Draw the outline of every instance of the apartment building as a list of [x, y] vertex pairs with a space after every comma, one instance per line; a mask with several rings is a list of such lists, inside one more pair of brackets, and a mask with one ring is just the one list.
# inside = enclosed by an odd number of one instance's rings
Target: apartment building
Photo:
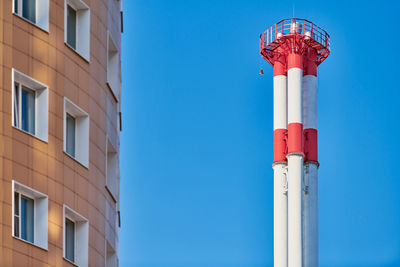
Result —
[[120, 185], [119, 162], [121, 119], [121, 58], [122, 0], [1, 0], [0, 5], [0, 266], [77, 266], [110, 267], [118, 266], [118, 235], [120, 224]]

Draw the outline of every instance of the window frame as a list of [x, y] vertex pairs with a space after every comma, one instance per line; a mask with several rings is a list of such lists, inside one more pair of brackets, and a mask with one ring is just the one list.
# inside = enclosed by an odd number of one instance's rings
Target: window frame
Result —
[[24, 0], [19, 0], [15, 0], [13, 1], [14, 5], [16, 1], [18, 2], [17, 8], [18, 6], [18, 10], [16, 10], [15, 11], [15, 6], [14, 7], [14, 12], [16, 11], [16, 14], [28, 21], [32, 23], [32, 24], [36, 24], [37, 16], [37, 8], [38, 10], [37, 3], [39, 1], [35, 0], [34, 0], [35, 2], [35, 12], [34, 10], [35, 16], [35, 21], [32, 20], [28, 18], [23, 16], [24, 10], [24, 6], [23, 4]]
[[[33, 25], [46, 32], [47, 33], [49, 33], [50, 15], [49, 0], [34, 0], [36, 1], [35, 6], [35, 19], [36, 21], [34, 22], [29, 19], [24, 17], [23, 14], [23, 0], [12, 0], [12, 14]], [[18, 2], [17, 7], [17, 11], [15, 3]], [[43, 16], [45, 16], [44, 20]]]
[[[113, 247], [110, 242], [109, 243], [107, 239], [105, 241], [105, 267], [117, 267], [118, 265], [118, 255], [116, 250], [117, 249]], [[113, 252], [111, 256], [113, 258], [109, 258], [108, 251], [109, 253], [109, 247]], [[112, 265], [109, 265], [110, 261]]]
[[[107, 84], [118, 103], [120, 100], [121, 78], [120, 55], [120, 50], [113, 38], [110, 31], [107, 31]], [[116, 55], [112, 56], [113, 60], [110, 60], [110, 51], [114, 52]], [[116, 63], [114, 62], [116, 59]]]
[[[118, 174], [119, 166], [119, 154], [117, 150], [111, 142], [108, 135], [107, 137], [106, 135], [106, 162], [105, 166], [106, 182], [105, 187], [115, 203], [117, 203], [119, 198], [119, 172]], [[109, 177], [109, 153], [114, 154], [112, 161], [113, 160], [116, 166], [115, 167], [115, 176], [113, 177]], [[111, 187], [115, 186], [115, 188]], [[111, 152], [110, 150], [111, 147]]]
[[[48, 142], [49, 108], [49, 90], [48, 86], [21, 72], [13, 68], [12, 71], [12, 97], [11, 101], [12, 127], [38, 139], [47, 143]], [[27, 131], [22, 128], [22, 89], [23, 86], [35, 93], [35, 101], [34, 99], [35, 109], [34, 124], [35, 126], [34, 133]], [[16, 116], [15, 112], [16, 106], [18, 106], [18, 113]], [[18, 114], [17, 124], [15, 120]], [[16, 89], [16, 84], [18, 84], [18, 89]], [[18, 103], [15, 103], [17, 99]]]
[[[64, 44], [75, 52], [81, 57], [88, 62], [90, 62], [90, 43], [91, 39], [90, 26], [90, 8], [84, 1], [80, 0], [64, 0]], [[68, 34], [68, 28], [67, 26], [68, 20], [67, 16], [68, 10], [67, 6], [69, 6], [76, 11], [76, 15], [75, 34], [76, 43], [75, 48], [69, 44], [67, 40]], [[85, 40], [86, 36], [89, 39]]]
[[[15, 194], [18, 194], [18, 235], [15, 234], [15, 223], [13, 226], [13, 231], [14, 237], [21, 239], [26, 242], [33, 244], [34, 244], [35, 238], [35, 215], [36, 217], [35, 205], [36, 205], [34, 197], [31, 196], [25, 193], [22, 193], [18, 191], [14, 191], [14, 205], [15, 203]], [[33, 238], [33, 242], [23, 238], [21, 229], [22, 227], [21, 210], [22, 212], [21, 204], [21, 200], [23, 197], [28, 199], [32, 200], [33, 204], [33, 232], [32, 234]], [[14, 208], [14, 221], [16, 216], [15, 211], [15, 205]]]
[[[16, 104], [14, 103], [15, 99], [14, 97], [13, 105], [15, 105], [17, 105], [18, 109], [18, 115], [17, 113], [18, 118], [15, 117], [15, 110], [14, 113], [13, 120], [18, 120], [13, 122], [15, 127], [31, 135], [36, 136], [37, 132], [37, 94], [36, 90], [31, 89], [30, 87], [25, 84], [20, 82], [14, 81], [14, 89], [15, 90], [16, 90], [18, 94], [18, 99]], [[34, 115], [34, 129], [32, 134], [29, 130], [24, 130], [22, 124], [22, 96], [23, 86], [34, 94], [34, 110], [35, 114]], [[17, 83], [18, 84], [18, 88], [16, 88]], [[14, 110], [15, 109], [17, 108], [14, 106]], [[14, 91], [14, 92], [14, 95], [16, 92]]]
[[[63, 149], [64, 153], [70, 157], [75, 160], [83, 166], [89, 169], [89, 163], [90, 129], [90, 118], [89, 114], [66, 97], [64, 97], [64, 110], [63, 121], [64, 127], [63, 144]], [[66, 148], [67, 142], [67, 113], [71, 116], [75, 118], [75, 156], [69, 154]]]
[[[65, 204], [63, 206], [63, 259], [77, 266], [84, 267], [88, 267], [89, 253], [89, 220]], [[66, 256], [66, 218], [74, 222], [74, 236], [75, 234], [74, 243], [74, 261], [69, 260]]]
[[[71, 48], [74, 50], [77, 50], [78, 38], [77, 29], [78, 31], [78, 11], [74, 5], [71, 5], [68, 1], [65, 6], [66, 10], [66, 21], [65, 25], [66, 37], [65, 43]], [[75, 49], [68, 41], [68, 6], [75, 11]]]
[[[64, 248], [64, 258], [68, 261], [74, 264], [76, 264], [76, 239], [77, 241], [76, 235], [77, 237], [76, 232], [77, 234], [76, 227], [77, 223], [76, 222], [72, 217], [66, 214], [64, 214], [64, 218], [63, 227], [64, 231], [63, 232], [64, 240], [63, 244]], [[67, 219], [73, 222], [74, 224], [74, 245], [73, 243], [74, 251], [74, 260], [71, 260], [67, 258], [66, 252], [67, 248], [66, 243], [67, 239], [66, 238], [66, 221]]]
[[[17, 239], [32, 245], [36, 246], [45, 250], [48, 250], [48, 196], [34, 189], [24, 185], [12, 179], [12, 236]], [[21, 200], [22, 196], [33, 200], [33, 242], [22, 238], [21, 235]], [[18, 193], [19, 213], [18, 236], [16, 236], [15, 229], [15, 193]], [[40, 216], [38, 216], [38, 212], [42, 212]]]
[[[77, 121], [76, 117], [72, 115], [68, 112], [66, 110], [65, 115], [66, 120], [65, 125], [66, 128], [65, 133], [65, 152], [70, 156], [74, 158], [76, 157], [76, 151], [77, 127]], [[68, 117], [69, 117], [73, 118], [74, 122], [74, 129], [73, 150], [73, 154], [69, 153], [68, 150], [68, 132], [69, 134], [68, 127]]]

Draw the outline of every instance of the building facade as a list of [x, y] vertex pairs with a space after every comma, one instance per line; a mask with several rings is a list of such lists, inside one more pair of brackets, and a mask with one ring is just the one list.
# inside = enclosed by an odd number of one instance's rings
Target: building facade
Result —
[[119, 161], [121, 118], [121, 58], [122, 0], [2, 0], [0, 4], [0, 266], [118, 266], [118, 234], [120, 225], [119, 198]]

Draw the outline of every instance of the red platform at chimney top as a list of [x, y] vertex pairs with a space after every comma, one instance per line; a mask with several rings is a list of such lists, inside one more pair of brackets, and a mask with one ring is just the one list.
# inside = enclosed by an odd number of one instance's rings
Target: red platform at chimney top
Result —
[[329, 34], [325, 32], [322, 28], [307, 20], [303, 19], [294, 18], [292, 19], [286, 19], [279, 22], [272, 26], [260, 35], [260, 54], [273, 66], [277, 55], [277, 54], [293, 52], [303, 55], [307, 48], [311, 48], [315, 49], [317, 56], [316, 61], [317, 65], [323, 62], [328, 56], [330, 52], [330, 39]]

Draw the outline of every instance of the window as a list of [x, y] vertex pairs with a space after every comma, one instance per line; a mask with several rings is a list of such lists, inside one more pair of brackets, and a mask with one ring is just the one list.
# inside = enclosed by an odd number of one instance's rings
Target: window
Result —
[[[36, 0], [24, 0], [20, 1], [16, 0], [16, 8], [15, 12], [17, 13], [17, 12], [22, 10], [22, 17], [23, 17], [29, 20], [34, 23], [36, 23]], [[18, 7], [21, 6], [21, 7], [18, 11]]]
[[45, 195], [35, 190], [14, 181], [13, 182], [13, 236], [38, 246], [47, 250], [48, 226], [48, 197]]
[[64, 98], [64, 151], [79, 162], [86, 167], [88, 167], [89, 161], [89, 115], [84, 111], [67, 98]]
[[107, 240], [106, 243], [106, 267], [116, 267], [118, 266], [117, 261], [117, 256], [115, 250], [110, 244]]
[[89, 224], [87, 219], [73, 210], [68, 207], [69, 206], [64, 205], [63, 212], [64, 216], [64, 232], [63, 230], [64, 239], [63, 237], [64, 243], [63, 248], [64, 258], [69, 261], [79, 266], [88, 266], [88, 240]]
[[107, 66], [107, 82], [112, 92], [117, 100], [119, 100], [120, 86], [121, 86], [120, 73], [119, 54], [118, 49], [115, 43], [111, 37], [111, 35], [109, 31], [108, 33], [108, 41], [107, 46], [108, 44]]
[[67, 42], [72, 48], [76, 49], [76, 10], [69, 5], [67, 5]]
[[15, 191], [14, 196], [15, 205], [14, 214], [14, 218], [15, 236], [25, 240], [29, 242], [34, 243], [34, 200]]
[[75, 132], [76, 125], [76, 121], [74, 117], [67, 113], [66, 116], [66, 135], [67, 133], [66, 142], [66, 152], [73, 157], [75, 157], [75, 140], [76, 130]]
[[71, 220], [67, 218], [65, 220], [65, 257], [69, 260], [73, 262], [75, 261], [75, 223]]
[[106, 151], [107, 149], [106, 162], [106, 186], [108, 190], [111, 194], [114, 200], [117, 201], [118, 199], [118, 187], [119, 183], [118, 174], [118, 155], [116, 150], [111, 143], [107, 138]]
[[13, 107], [13, 126], [47, 142], [48, 138], [48, 87], [13, 69], [13, 90], [12, 99]]
[[24, 19], [46, 31], [50, 30], [49, 29], [49, 0], [14, 0], [13, 3], [14, 7], [13, 8], [13, 12]]
[[14, 125], [18, 128], [35, 135], [35, 117], [36, 110], [35, 103], [36, 93], [32, 90], [25, 86], [17, 82], [14, 83], [15, 89], [15, 104], [14, 121]]
[[64, 16], [65, 22], [65, 43], [79, 54], [88, 61], [90, 57], [90, 9], [83, 1], [79, 0], [65, 0], [65, 12]]

